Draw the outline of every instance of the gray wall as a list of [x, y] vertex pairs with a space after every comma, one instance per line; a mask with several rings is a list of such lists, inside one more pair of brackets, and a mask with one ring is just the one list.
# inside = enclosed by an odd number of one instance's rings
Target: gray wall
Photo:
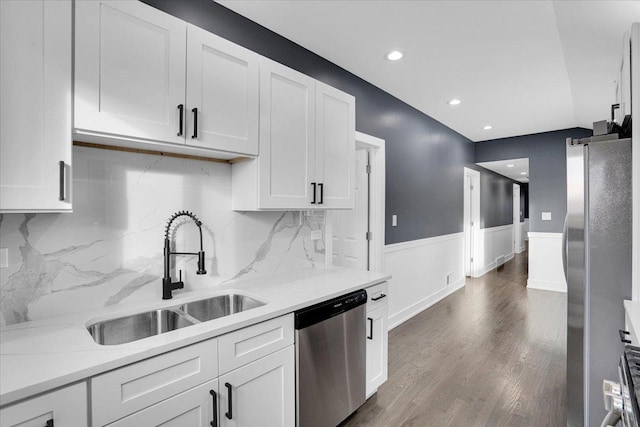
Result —
[[[212, 32], [256, 52], [356, 96], [356, 128], [360, 131], [384, 139], [386, 143], [386, 243], [388, 244], [453, 233], [462, 231], [463, 213], [463, 167], [474, 163], [474, 144], [466, 138], [380, 89], [315, 54], [263, 27], [210, 0], [144, 0], [148, 4]], [[392, 214], [398, 215], [398, 227], [390, 227]]]
[[[530, 232], [562, 232], [566, 210], [566, 137], [579, 138], [591, 136], [592, 130], [580, 128], [574, 128], [563, 130], [480, 142], [475, 144], [475, 161], [480, 162], [511, 159], [516, 158], [529, 158], [529, 206]], [[541, 221], [541, 212], [552, 212], [552, 221]]]
[[511, 224], [513, 223], [513, 185], [514, 181], [494, 172], [485, 169], [480, 171], [480, 228], [488, 228]]
[[529, 218], [528, 205], [528, 183], [519, 183], [520, 187], [520, 200], [521, 212], [520, 221], [524, 223], [524, 220]]

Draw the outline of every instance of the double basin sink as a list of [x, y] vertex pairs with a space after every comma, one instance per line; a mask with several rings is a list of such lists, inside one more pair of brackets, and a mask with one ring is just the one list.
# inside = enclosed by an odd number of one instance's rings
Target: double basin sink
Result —
[[88, 325], [87, 329], [96, 343], [103, 345], [114, 345], [126, 343], [168, 332], [192, 325], [227, 316], [261, 306], [265, 303], [244, 295], [236, 294], [226, 294], [162, 309], [152, 310], [127, 316], [96, 322]]

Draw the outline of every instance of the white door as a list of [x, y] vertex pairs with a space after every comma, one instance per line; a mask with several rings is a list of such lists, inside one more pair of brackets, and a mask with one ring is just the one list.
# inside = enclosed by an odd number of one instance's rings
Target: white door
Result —
[[333, 250], [332, 259], [334, 265], [345, 266], [364, 270], [368, 270], [369, 247], [367, 238], [369, 211], [369, 196], [368, 192], [369, 184], [369, 174], [367, 173], [368, 153], [366, 149], [357, 149], [355, 153], [355, 186], [353, 191], [354, 203], [354, 208], [350, 210], [338, 210], [330, 212], [331, 221]]
[[219, 378], [219, 426], [224, 427], [243, 427], [266, 426], [293, 427], [295, 423], [295, 376], [294, 347], [290, 346], [284, 349], [255, 361], [224, 375]]
[[50, 425], [72, 427], [86, 427], [88, 423], [87, 402], [87, 391], [86, 382], [83, 382], [70, 386], [0, 409], [0, 426], [5, 427], [45, 427]]
[[72, 14], [71, 1], [0, 1], [0, 211], [8, 212], [63, 211], [71, 209], [71, 120]]
[[[201, 147], [253, 155], [258, 155], [259, 62], [259, 56], [255, 53], [192, 25], [187, 25], [187, 87], [186, 114], [188, 118], [186, 130], [186, 144]], [[194, 121], [197, 115], [197, 129]]]
[[214, 408], [219, 407], [218, 390], [218, 380], [216, 379], [190, 389], [110, 424], [109, 427], [124, 427], [155, 426], [172, 427], [195, 426], [211, 426], [214, 419]]
[[355, 98], [352, 96], [320, 82], [316, 82], [316, 148], [315, 179], [318, 183], [318, 191], [319, 203], [325, 208], [342, 208], [349, 209], [353, 208], [353, 194], [355, 139]]
[[258, 180], [260, 201], [259, 206], [264, 209], [309, 209], [318, 206], [317, 183], [313, 178], [315, 157], [315, 80], [307, 76], [268, 59], [260, 58], [260, 167]]
[[180, 105], [184, 108], [185, 98], [186, 23], [141, 2], [125, 1], [77, 1], [75, 5], [75, 128], [80, 130], [184, 144], [184, 136], [180, 135]]
[[366, 360], [366, 376], [367, 380], [366, 389], [366, 394], [368, 397], [372, 393], [387, 380], [388, 372], [388, 327], [387, 304], [367, 313], [367, 323]]
[[464, 167], [464, 189], [463, 193], [464, 197], [464, 208], [463, 219], [464, 223], [463, 227], [465, 239], [464, 260], [465, 276], [475, 276], [475, 248], [477, 231], [479, 227], [480, 191], [480, 176], [479, 172]]
[[513, 184], [513, 253], [520, 253], [521, 247], [522, 246], [521, 241], [520, 213], [520, 186], [517, 184]]

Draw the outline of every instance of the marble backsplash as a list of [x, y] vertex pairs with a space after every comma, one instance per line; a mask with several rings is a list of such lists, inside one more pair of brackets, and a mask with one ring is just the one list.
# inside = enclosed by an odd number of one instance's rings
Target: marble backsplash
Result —
[[[192, 211], [202, 222], [207, 275], [196, 275], [196, 257], [176, 257], [173, 278], [181, 268], [186, 290], [216, 286], [232, 279], [265, 275], [325, 264], [324, 240], [310, 240], [311, 230], [324, 230], [324, 212], [235, 212], [231, 210], [231, 164], [219, 163], [78, 147], [74, 147], [73, 213], [55, 214], [0, 214], [0, 246], [9, 250], [9, 266], [0, 270], [0, 326], [56, 316], [62, 314], [139, 300], [161, 299], [161, 278], [163, 274], [163, 241], [166, 222], [173, 213], [180, 210]], [[175, 250], [193, 252], [199, 249], [198, 227], [184, 217], [175, 221]]]

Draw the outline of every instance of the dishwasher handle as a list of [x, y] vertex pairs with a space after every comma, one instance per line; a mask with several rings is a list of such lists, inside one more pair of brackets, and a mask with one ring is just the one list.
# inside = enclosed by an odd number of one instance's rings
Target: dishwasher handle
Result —
[[370, 331], [369, 335], [367, 335], [367, 339], [372, 340], [373, 340], [373, 323], [374, 319], [369, 317], [366, 319], [369, 321], [369, 325]]

